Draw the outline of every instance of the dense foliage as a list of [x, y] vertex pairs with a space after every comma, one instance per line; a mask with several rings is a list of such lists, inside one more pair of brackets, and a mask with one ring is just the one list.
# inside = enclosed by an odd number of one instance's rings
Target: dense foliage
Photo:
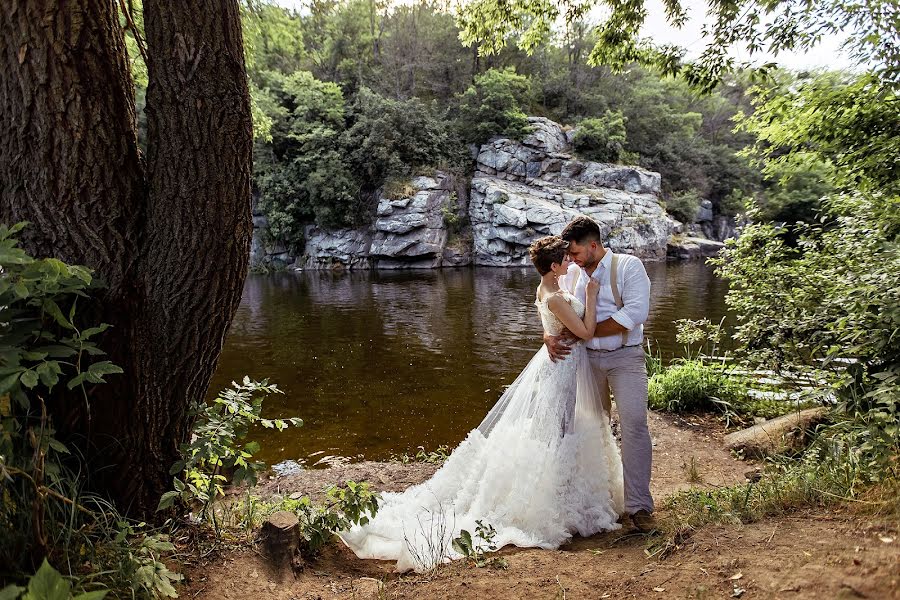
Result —
[[[637, 66], [621, 73], [588, 63], [598, 35], [582, 18], [542, 39], [529, 55], [510, 42], [490, 57], [479, 53], [484, 46], [468, 48], [461, 43], [459, 22], [441, 3], [425, 0], [412, 4], [376, 3], [365, 0], [314, 2], [303, 14], [266, 3], [252, 3], [245, 11], [245, 34], [257, 133], [255, 188], [259, 206], [270, 219], [272, 235], [292, 245], [301, 244], [303, 226], [314, 222], [327, 227], [357, 226], [373, 219], [375, 192], [389, 180], [402, 179], [424, 167], [443, 167], [464, 171], [471, 168], [470, 148], [494, 136], [520, 137], [528, 131], [526, 115], [545, 116], [576, 128], [577, 151], [588, 159], [636, 164], [661, 173], [666, 200], [677, 193], [712, 201], [715, 214], [730, 216], [742, 211], [745, 198], [763, 199], [782, 190], [779, 181], [766, 182], [739, 152], [757, 139], [748, 131], [733, 132], [733, 118], [742, 111], [751, 113], [750, 78], [741, 74], [725, 77], [711, 95], [698, 96], [686, 83]], [[786, 208], [773, 216], [793, 221], [794, 202], [813, 202], [805, 198], [778, 201]], [[784, 73], [779, 86], [794, 79]]]
[[[91, 322], [91, 293], [100, 286], [91, 269], [49, 258], [36, 259], [20, 249], [16, 236], [25, 223], [9, 227], [0, 223], [0, 532], [1, 584], [23, 572], [38, 570], [25, 587], [10, 585], [0, 590], [0, 598], [17, 598], [23, 591], [26, 598], [101, 598], [109, 591], [129, 597], [175, 597], [173, 582], [180, 579], [160, 559], [174, 548], [164, 534], [142, 531], [143, 525], [127, 520], [105, 499], [89, 492], [84, 461], [57, 437], [56, 420], [64, 417], [70, 404], [88, 402], [86, 387], [105, 383], [105, 377], [121, 374], [122, 370], [105, 358], [99, 342], [109, 325]], [[67, 575], [77, 578], [75, 588], [47, 562], [48, 558], [55, 566], [67, 565]], [[92, 569], [103, 572], [80, 581]], [[47, 596], [48, 588], [59, 595]]]
[[781, 95], [761, 95], [757, 112], [741, 124], [762, 140], [750, 150], [767, 171], [793, 177], [815, 164], [825, 175], [827, 185], [818, 220], [788, 228], [766, 223], [751, 224], [718, 261], [720, 273], [732, 283], [727, 299], [740, 320], [736, 335], [745, 361], [778, 371], [814, 372], [827, 384], [820, 392], [839, 401], [857, 426], [852, 441], [863, 463], [896, 472], [900, 441], [900, 191], [897, 175], [900, 123], [897, 95], [891, 83], [870, 73], [850, 78], [816, 77]]

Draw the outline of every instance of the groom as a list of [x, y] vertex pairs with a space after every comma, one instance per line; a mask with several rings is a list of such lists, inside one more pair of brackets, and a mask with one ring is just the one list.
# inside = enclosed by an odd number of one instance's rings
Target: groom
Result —
[[[569, 242], [568, 251], [574, 264], [560, 281], [560, 287], [571, 290], [583, 303], [588, 278], [597, 279], [601, 286], [597, 300], [595, 336], [587, 344], [590, 365], [602, 391], [605, 409], [610, 410], [609, 389], [616, 400], [621, 429], [626, 511], [639, 531], [649, 533], [657, 528], [652, 514], [654, 507], [649, 487], [651, 474], [652, 446], [647, 423], [648, 383], [643, 346], [643, 324], [648, 317], [650, 282], [640, 259], [624, 254], [615, 255], [602, 245], [600, 229], [596, 222], [586, 216], [578, 216], [564, 228], [560, 237]], [[553, 336], [545, 334], [544, 341], [554, 362], [565, 358], [571, 351], [568, 345], [573, 338], [568, 336]]]

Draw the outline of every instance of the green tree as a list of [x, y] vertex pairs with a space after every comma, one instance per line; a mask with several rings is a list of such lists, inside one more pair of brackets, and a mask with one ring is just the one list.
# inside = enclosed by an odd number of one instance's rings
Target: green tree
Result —
[[273, 120], [271, 143], [259, 146], [256, 151], [257, 181], [262, 200], [261, 207], [269, 217], [271, 234], [297, 247], [302, 241], [302, 225], [314, 220], [323, 225], [334, 227], [351, 224], [356, 220], [354, 210], [357, 188], [340, 149], [340, 138], [345, 125], [345, 105], [342, 91], [336, 84], [317, 80], [308, 71], [299, 71], [287, 76], [272, 72], [267, 73], [265, 93], [270, 99], [269, 110]]
[[717, 261], [720, 273], [731, 282], [727, 301], [738, 317], [737, 338], [746, 361], [769, 368], [819, 372], [865, 430], [856, 442], [860, 459], [896, 469], [900, 424], [900, 195], [896, 178], [900, 136], [885, 133], [898, 130], [897, 98], [890, 83], [868, 73], [836, 84], [830, 74], [802, 84], [789, 93], [763, 96], [754, 115], [742, 125], [760, 134], [761, 143], [752, 149], [768, 174], [799, 177], [813, 165], [825, 165], [826, 182], [836, 188], [822, 200], [820, 220], [808, 225], [795, 225], [791, 231], [766, 223], [750, 225]]
[[574, 136], [574, 146], [579, 155], [590, 160], [605, 162], [617, 162], [623, 150], [626, 138], [625, 120], [622, 113], [607, 111], [602, 117], [586, 119], [580, 122]]
[[475, 77], [475, 81], [461, 96], [458, 111], [457, 125], [462, 139], [468, 143], [481, 144], [492, 136], [504, 136], [516, 139], [523, 137], [528, 131], [527, 115], [522, 111], [529, 106], [529, 81], [527, 77], [518, 74], [511, 68], [504, 69], [491, 69]]
[[[530, 53], [551, 38], [556, 22], [577, 23], [594, 7], [603, 7], [608, 16], [592, 31], [595, 41], [588, 60], [591, 65], [606, 65], [620, 72], [634, 62], [655, 66], [665, 74], [680, 74], [696, 88], [710, 92], [726, 75], [742, 66], [732, 55], [736, 47], [745, 48], [751, 56], [765, 51], [774, 54], [790, 49], [809, 50], [826, 34], [840, 34], [847, 37], [846, 47], [861, 64], [870, 64], [883, 81], [900, 82], [900, 56], [897, 32], [895, 0], [824, 0], [813, 3], [794, 1], [733, 0], [711, 4], [704, 28], [708, 42], [699, 57], [691, 62], [684, 62], [685, 49], [672, 45], [658, 46], [639, 35], [649, 13], [645, 1], [589, 0], [585, 2], [550, 2], [536, 3], [525, 0], [474, 0], [458, 12], [462, 41], [468, 45], [476, 44], [482, 54], [498, 54], [506, 45], [510, 36], [517, 40], [519, 47]], [[689, 16], [680, 0], [664, 0], [666, 18], [670, 25], [680, 29]]]

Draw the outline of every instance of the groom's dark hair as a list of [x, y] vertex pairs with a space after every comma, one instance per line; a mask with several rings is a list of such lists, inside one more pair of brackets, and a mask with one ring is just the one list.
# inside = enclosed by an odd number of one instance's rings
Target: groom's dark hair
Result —
[[582, 246], [589, 241], [596, 241], [602, 244], [601, 234], [599, 226], [594, 220], [586, 216], [582, 215], [577, 217], [569, 223], [565, 227], [560, 235], [562, 239], [569, 242], [573, 241]]

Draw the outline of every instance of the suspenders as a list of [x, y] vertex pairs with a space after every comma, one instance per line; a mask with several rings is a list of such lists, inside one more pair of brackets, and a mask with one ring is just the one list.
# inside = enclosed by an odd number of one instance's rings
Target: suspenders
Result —
[[[618, 288], [617, 273], [619, 256], [613, 252], [611, 260], [610, 273], [610, 279], [611, 291], [616, 305], [618, 309], [622, 309], [624, 305]], [[621, 333], [621, 346], [625, 346], [627, 341], [628, 331]]]

